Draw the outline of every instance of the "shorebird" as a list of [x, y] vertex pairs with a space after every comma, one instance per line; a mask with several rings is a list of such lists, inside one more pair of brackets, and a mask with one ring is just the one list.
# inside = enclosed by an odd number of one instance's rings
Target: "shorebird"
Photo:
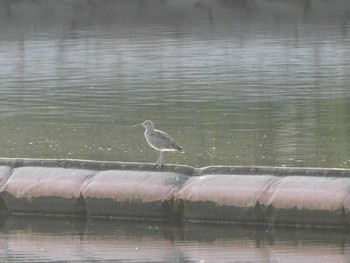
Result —
[[160, 155], [156, 163], [157, 168], [162, 166], [163, 158], [163, 152], [166, 151], [177, 151], [183, 153], [183, 147], [179, 146], [168, 134], [162, 131], [155, 129], [153, 124], [151, 120], [147, 120], [142, 123], [136, 125], [132, 127], [142, 126], [146, 129], [144, 135], [149, 145], [160, 152]]

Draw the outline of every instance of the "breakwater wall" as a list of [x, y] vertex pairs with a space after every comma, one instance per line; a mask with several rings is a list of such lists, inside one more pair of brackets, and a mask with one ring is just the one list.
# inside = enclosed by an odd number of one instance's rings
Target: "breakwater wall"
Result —
[[266, 167], [216, 166], [199, 168], [177, 165], [166, 165], [159, 171], [152, 164], [136, 163], [105, 162], [78, 160], [2, 159], [0, 161], [0, 213], [64, 216], [103, 217], [104, 218], [131, 218], [143, 220], [151, 219], [158, 220], [173, 220], [224, 223], [268, 224], [273, 225], [290, 225], [340, 227], [347, 227], [350, 222], [350, 170], [341, 169]]

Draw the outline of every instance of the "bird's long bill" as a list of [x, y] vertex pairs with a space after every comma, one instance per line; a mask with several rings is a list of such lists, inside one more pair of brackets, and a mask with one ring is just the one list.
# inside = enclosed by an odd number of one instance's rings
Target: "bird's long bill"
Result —
[[142, 125], [142, 123], [140, 124], [138, 124], [131, 127], [132, 128], [134, 128]]

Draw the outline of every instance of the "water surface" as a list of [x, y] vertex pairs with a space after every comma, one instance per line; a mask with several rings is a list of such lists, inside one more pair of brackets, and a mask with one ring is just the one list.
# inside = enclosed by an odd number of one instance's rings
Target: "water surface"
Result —
[[147, 146], [142, 136], [143, 129], [128, 129], [133, 125], [150, 118], [159, 129], [165, 130], [185, 148], [185, 155], [170, 154], [165, 157], [168, 162], [200, 166], [217, 164], [234, 165], [256, 165], [338, 167], [350, 167], [349, 161], [350, 33], [350, 5], [348, 1], [285, 1], [281, 3], [274, 1], [146, 1], [73, 1], [0, 1], [0, 96], [0, 146], [3, 157], [71, 158], [126, 161], [155, 162], [158, 153]]
[[347, 262], [350, 255], [349, 238], [349, 231], [331, 229], [323, 230], [255, 227], [232, 225], [179, 224], [174, 223], [123, 221], [64, 219], [20, 217], [11, 217], [3, 222], [0, 231], [0, 262], [189, 262], [285, 262]]

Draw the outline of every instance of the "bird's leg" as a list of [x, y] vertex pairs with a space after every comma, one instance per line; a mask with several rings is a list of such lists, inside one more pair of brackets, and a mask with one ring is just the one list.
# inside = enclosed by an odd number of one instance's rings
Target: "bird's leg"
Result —
[[156, 163], [156, 167], [159, 168], [163, 167], [162, 166], [163, 158], [163, 151], [160, 151], [160, 155]]

